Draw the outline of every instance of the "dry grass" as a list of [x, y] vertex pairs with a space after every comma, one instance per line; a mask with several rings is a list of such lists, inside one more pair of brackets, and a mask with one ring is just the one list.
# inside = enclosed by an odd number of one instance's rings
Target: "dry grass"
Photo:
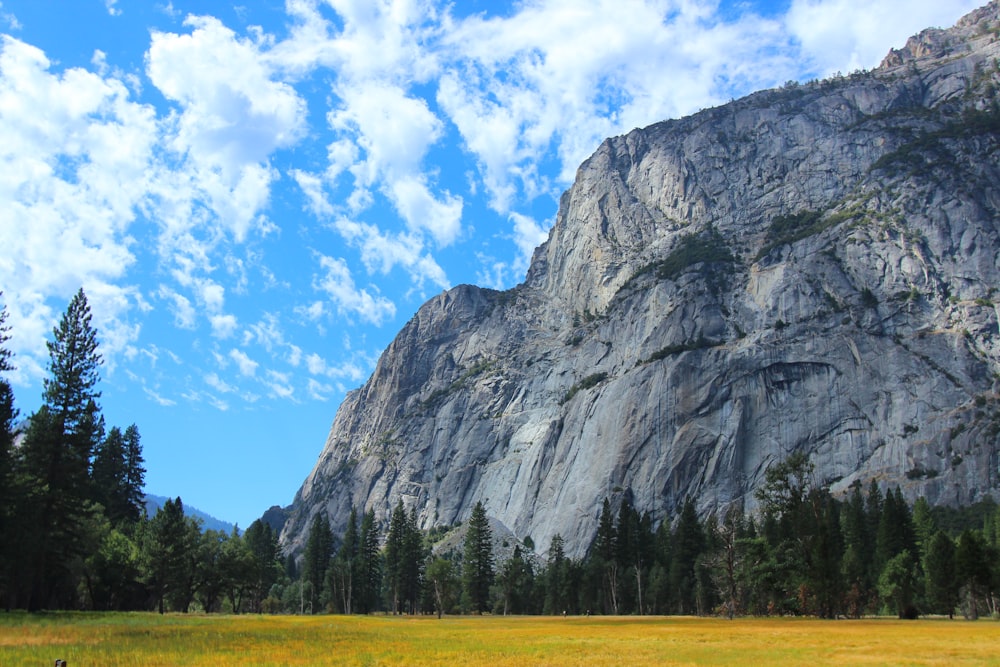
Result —
[[153, 614], [52, 614], [37, 616], [0, 613], [0, 665], [51, 665], [56, 658], [67, 659], [69, 666], [280, 665], [456, 665], [521, 666], [740, 664], [869, 665], [919, 665], [1000, 664], [1000, 623], [927, 620], [904, 622], [887, 619], [827, 622], [807, 619], [744, 619], [733, 621], [697, 618], [627, 617], [552, 618], [538, 617], [455, 617], [439, 620], [429, 617], [158, 616]]

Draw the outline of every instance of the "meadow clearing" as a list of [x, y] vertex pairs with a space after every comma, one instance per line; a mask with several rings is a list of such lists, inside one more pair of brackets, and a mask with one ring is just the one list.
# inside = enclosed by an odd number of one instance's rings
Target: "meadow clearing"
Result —
[[70, 667], [99, 666], [252, 665], [463, 665], [515, 666], [737, 664], [881, 665], [898, 664], [919, 665], [1000, 664], [1000, 623], [989, 620], [974, 622], [939, 620], [900, 621], [889, 619], [823, 621], [812, 619], [739, 619], [732, 621], [710, 618], [658, 617], [450, 617], [334, 616], [250, 616], [63, 613], [36, 615], [0, 612], [0, 666], [52, 665], [56, 659], [65, 659]]

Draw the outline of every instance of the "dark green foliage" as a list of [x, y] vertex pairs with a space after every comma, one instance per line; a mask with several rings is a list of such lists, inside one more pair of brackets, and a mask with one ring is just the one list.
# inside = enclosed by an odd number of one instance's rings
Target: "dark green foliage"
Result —
[[866, 287], [861, 290], [861, 303], [865, 308], [874, 309], [878, 306], [878, 299], [868, 287]]
[[395, 613], [416, 613], [419, 607], [423, 583], [423, 566], [425, 558], [422, 536], [417, 526], [415, 513], [406, 513], [401, 499], [392, 513], [384, 551], [386, 600], [389, 610]]
[[561, 402], [563, 404], [568, 402], [580, 391], [588, 389], [593, 387], [604, 381], [608, 375], [606, 372], [599, 372], [587, 376], [579, 382], [575, 383], [566, 393]]
[[599, 519], [597, 533], [593, 547], [591, 551], [590, 563], [594, 572], [593, 577], [601, 582], [600, 594], [598, 598], [599, 606], [606, 613], [619, 614], [619, 567], [620, 563], [617, 552], [618, 536], [609, 500], [605, 498]]
[[244, 535], [244, 540], [249, 556], [248, 562], [250, 567], [245, 594], [250, 612], [261, 613], [266, 599], [272, 587], [278, 580], [283, 567], [282, 566], [277, 536], [271, 526], [257, 519], [249, 526]]
[[733, 264], [735, 259], [721, 234], [714, 227], [701, 234], [692, 234], [681, 237], [677, 245], [665, 259], [654, 266], [658, 278], [671, 280], [675, 279], [691, 267], [702, 263], [711, 265], [724, 264]]
[[955, 558], [955, 545], [951, 538], [941, 531], [937, 531], [927, 545], [923, 561], [923, 567], [925, 574], [925, 593], [928, 612], [939, 614], [946, 614], [951, 618], [959, 600], [959, 582], [956, 575]]
[[345, 532], [342, 539], [341, 544], [333, 561], [327, 571], [325, 588], [329, 597], [329, 607], [342, 613], [349, 614], [353, 612], [355, 583], [360, 580], [360, 539], [357, 514], [356, 508], [352, 507]]
[[432, 589], [435, 610], [439, 618], [444, 614], [454, 609], [457, 605], [461, 584], [453, 562], [449, 559], [436, 557], [426, 566], [425, 577]]
[[551, 541], [548, 553], [548, 560], [542, 576], [545, 588], [545, 593], [543, 607], [543, 613], [553, 615], [575, 611], [575, 605], [570, 587], [571, 577], [571, 564], [565, 554], [563, 538], [557, 533]]
[[103, 505], [106, 515], [114, 525], [137, 522], [144, 512], [143, 491], [145, 471], [138, 429], [134, 424], [127, 428], [124, 435], [118, 427], [113, 427], [96, 448], [91, 469], [95, 499]]
[[764, 244], [756, 255], [757, 262], [765, 257], [774, 249], [813, 236], [853, 218], [856, 215], [852, 212], [829, 214], [823, 211], [815, 211], [805, 210], [797, 213], [779, 216], [773, 219], [766, 235]]
[[14, 565], [16, 554], [14, 540], [5, 538], [9, 535], [13, 535], [16, 525], [15, 505], [20, 495], [16, 486], [14, 470], [14, 428], [17, 417], [13, 391], [4, 373], [14, 370], [11, 351], [6, 347], [9, 339], [9, 328], [6, 322], [7, 314], [6, 305], [0, 305], [0, 601], [9, 600], [13, 586]]
[[899, 618], [915, 618], [917, 613], [914, 607], [914, 599], [917, 582], [915, 561], [910, 551], [906, 549], [895, 555], [885, 564], [879, 579], [879, 592], [887, 605], [897, 613]]
[[333, 536], [326, 518], [323, 514], [316, 514], [313, 518], [303, 557], [302, 572], [302, 581], [305, 588], [304, 593], [308, 611], [314, 614], [324, 610], [321, 604], [326, 576], [326, 572], [333, 554]]
[[640, 363], [651, 363], [682, 352], [708, 348], [718, 344], [703, 337], [699, 336], [696, 340], [672, 345], [662, 348]]
[[492, 533], [482, 503], [478, 501], [473, 509], [468, 523], [463, 552], [463, 600], [468, 609], [475, 613], [482, 613], [490, 609], [490, 591], [494, 578], [494, 560], [492, 546]]
[[496, 576], [496, 587], [497, 591], [495, 612], [504, 614], [522, 614], [534, 611], [533, 606], [534, 573], [531, 563], [524, 558], [519, 545], [516, 544], [512, 557], [505, 561]]
[[955, 554], [955, 567], [956, 577], [959, 584], [964, 616], [973, 620], [979, 617], [982, 600], [990, 589], [994, 579], [992, 570], [996, 567], [996, 552], [988, 546], [980, 531], [965, 530], [958, 539]]
[[997, 135], [1000, 131], [1000, 113], [995, 107], [985, 110], [968, 109], [959, 119], [948, 122], [939, 130], [924, 133], [878, 159], [871, 167], [871, 171], [883, 171], [893, 177], [904, 172], [911, 174], [925, 174], [935, 167], [948, 166], [954, 162], [954, 153], [947, 146], [948, 140], [982, 135]]
[[96, 388], [99, 378], [98, 370], [101, 362], [95, 330], [90, 326], [91, 314], [82, 288], [73, 299], [53, 333], [53, 340], [47, 343], [50, 355], [49, 376], [44, 382], [44, 404], [32, 417], [21, 453], [24, 489], [22, 498], [31, 501], [20, 504], [20, 521], [33, 529], [33, 539], [25, 543], [24, 562], [26, 572], [30, 571], [31, 584], [27, 606], [32, 609], [69, 607], [77, 594], [69, 573], [73, 560], [86, 557], [85, 534], [93, 493], [89, 474], [92, 451], [103, 437], [103, 421], [96, 402], [100, 395]]
[[185, 517], [181, 498], [166, 501], [146, 527], [141, 538], [141, 553], [144, 581], [155, 601], [156, 607], [161, 614], [167, 609], [187, 612], [195, 592], [195, 548], [199, 533], [198, 524], [192, 519]]
[[693, 614], [699, 611], [697, 601], [697, 566], [699, 557], [705, 546], [705, 535], [692, 501], [688, 498], [683, 505], [679, 519], [670, 541], [671, 546], [668, 573], [668, 579], [671, 592], [669, 603], [670, 613], [685, 614]]
[[382, 562], [379, 547], [379, 533], [373, 510], [369, 510], [362, 519], [359, 540], [357, 594], [355, 608], [362, 613], [372, 612], [376, 607], [382, 580]]

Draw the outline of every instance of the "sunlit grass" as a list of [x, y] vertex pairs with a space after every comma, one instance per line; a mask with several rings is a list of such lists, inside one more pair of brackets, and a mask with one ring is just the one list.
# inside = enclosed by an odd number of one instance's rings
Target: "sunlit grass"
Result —
[[523, 666], [735, 664], [877, 665], [900, 664], [915, 665], [1000, 664], [1000, 623], [938, 620], [901, 621], [882, 619], [855, 621], [822, 621], [807, 619], [739, 619], [731, 622], [717, 619], [661, 617], [452, 617], [439, 620], [433, 617], [257, 616], [218, 616], [131, 614], [0, 614], [0, 665], [50, 665], [59, 657], [71, 666], [278, 665], [454, 665]]

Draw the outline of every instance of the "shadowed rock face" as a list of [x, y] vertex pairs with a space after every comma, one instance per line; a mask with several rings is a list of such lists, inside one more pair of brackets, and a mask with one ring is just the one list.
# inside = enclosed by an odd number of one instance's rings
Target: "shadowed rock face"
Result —
[[816, 479], [838, 492], [873, 479], [936, 503], [968, 503], [1000, 491], [998, 463], [1000, 342], [998, 326], [1000, 226], [999, 6], [995, 1], [947, 30], [925, 30], [871, 72], [759, 93], [727, 105], [609, 139], [580, 167], [574, 185], [564, 194], [550, 239], [537, 250], [525, 283], [504, 293], [460, 285], [428, 301], [387, 348], [370, 380], [342, 403], [317, 464], [296, 496], [281, 538], [286, 547], [301, 549], [313, 514], [325, 511], [339, 533], [353, 504], [385, 519], [399, 499], [416, 510], [422, 528], [464, 521], [479, 500], [497, 523], [544, 549], [558, 532], [571, 556], [583, 554], [593, 538], [602, 501], [626, 499], [658, 520], [670, 519], [687, 496], [706, 514], [737, 502], [752, 510], [754, 492], [769, 465], [801, 450], [815, 463]]

